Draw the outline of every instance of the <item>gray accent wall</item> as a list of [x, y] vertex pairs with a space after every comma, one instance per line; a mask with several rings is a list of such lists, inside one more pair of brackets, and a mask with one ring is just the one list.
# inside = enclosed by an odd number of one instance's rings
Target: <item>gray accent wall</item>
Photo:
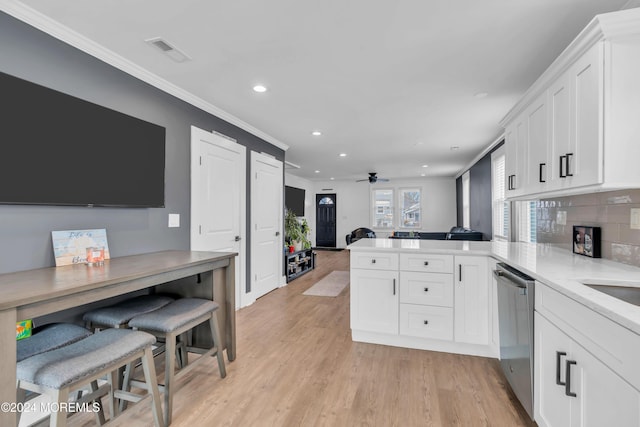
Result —
[[[283, 162], [284, 151], [245, 131], [127, 74], [0, 11], [0, 71], [86, 100], [159, 125], [166, 128], [165, 208], [146, 209], [0, 205], [0, 273], [55, 266], [51, 240], [51, 230], [106, 228], [111, 257], [173, 249], [188, 250], [190, 243], [190, 125], [219, 132], [235, 139], [247, 148], [247, 163], [251, 150], [270, 154]], [[247, 166], [247, 248], [250, 248], [250, 168]], [[181, 222], [179, 228], [167, 228], [168, 213], [179, 213]], [[97, 156], [110, 147], [90, 147], [91, 135], [87, 135], [88, 149], [94, 151]], [[0, 140], [0, 156], [2, 146], [10, 145], [12, 141]], [[247, 259], [247, 277], [250, 277], [251, 260]], [[51, 144], [57, 143], [52, 136]]]

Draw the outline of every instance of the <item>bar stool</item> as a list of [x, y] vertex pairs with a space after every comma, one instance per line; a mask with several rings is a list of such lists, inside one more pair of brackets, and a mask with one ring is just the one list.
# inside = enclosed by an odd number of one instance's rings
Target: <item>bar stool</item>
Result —
[[[207, 360], [209, 355], [216, 353], [221, 378], [226, 377], [226, 372], [220, 339], [220, 335], [216, 312], [219, 306], [215, 301], [196, 298], [182, 298], [160, 309], [134, 318], [129, 321], [129, 326], [135, 329], [151, 333], [157, 337], [163, 337], [165, 341], [165, 379], [164, 386], [159, 387], [164, 390], [164, 419], [167, 427], [170, 423], [172, 418], [173, 384], [175, 373], [176, 357], [175, 353], [176, 339], [180, 335], [200, 324], [208, 321], [212, 335], [213, 347], [207, 351], [202, 352], [202, 356], [198, 360]], [[144, 387], [144, 385], [130, 380], [133, 373], [129, 364], [125, 372], [124, 389], [128, 391], [129, 385], [134, 385]], [[194, 349], [187, 347], [186, 352]]]
[[115, 397], [137, 402], [141, 397], [130, 393], [116, 392], [113, 385], [117, 384], [116, 371], [119, 367], [141, 358], [147, 388], [152, 398], [152, 406], [155, 424], [158, 427], [163, 425], [159, 394], [151, 348], [156, 340], [152, 335], [143, 332], [121, 329], [108, 329], [66, 346], [27, 358], [17, 363], [17, 402], [24, 402], [26, 391], [49, 395], [61, 410], [52, 413], [50, 417], [50, 426], [66, 426], [67, 412], [62, 408], [67, 404], [70, 391], [92, 382], [105, 375], [110, 375], [110, 383], [82, 397], [74, 404], [78, 405], [93, 401], [105, 394], [109, 395], [111, 420], [116, 416]]
[[27, 358], [68, 345], [92, 335], [90, 331], [78, 325], [66, 323], [54, 323], [34, 328], [31, 336], [27, 338], [17, 341], [17, 361], [19, 362]]
[[84, 314], [83, 319], [87, 328], [93, 330], [108, 328], [125, 328], [130, 320], [135, 317], [162, 308], [176, 299], [167, 295], [155, 294], [151, 295], [141, 295], [110, 306], [95, 309]]

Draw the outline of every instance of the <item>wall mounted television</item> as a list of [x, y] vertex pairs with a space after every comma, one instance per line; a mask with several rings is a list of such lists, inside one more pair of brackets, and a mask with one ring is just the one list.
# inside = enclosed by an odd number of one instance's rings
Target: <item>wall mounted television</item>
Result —
[[0, 204], [13, 204], [133, 207], [164, 207], [165, 176], [165, 128], [57, 91], [0, 72]]
[[305, 206], [305, 191], [306, 190], [288, 186], [285, 186], [285, 207], [288, 209], [293, 211], [296, 216], [304, 216]]

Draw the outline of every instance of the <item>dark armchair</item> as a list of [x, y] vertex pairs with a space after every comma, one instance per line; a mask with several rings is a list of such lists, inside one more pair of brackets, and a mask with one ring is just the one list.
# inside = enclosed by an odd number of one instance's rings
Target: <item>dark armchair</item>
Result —
[[347, 245], [355, 242], [363, 238], [376, 238], [376, 234], [373, 230], [366, 228], [358, 228], [345, 236]]

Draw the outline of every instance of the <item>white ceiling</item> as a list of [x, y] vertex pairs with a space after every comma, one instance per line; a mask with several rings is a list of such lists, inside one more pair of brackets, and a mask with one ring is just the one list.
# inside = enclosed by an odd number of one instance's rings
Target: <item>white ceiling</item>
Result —
[[[629, 0], [376, 0], [256, 0], [234, 1], [204, 0], [103, 0], [99, 2], [80, 0], [7, 0], [14, 3], [23, 3], [134, 63], [232, 115], [290, 147], [285, 160], [300, 166], [293, 174], [310, 179], [364, 179], [371, 170], [384, 177], [454, 176], [502, 133], [498, 123], [534, 81], [596, 14], [621, 9]], [[174, 62], [143, 40], [160, 36], [193, 58], [183, 63]], [[261, 95], [251, 89], [259, 82], [269, 89]], [[312, 130], [321, 130], [322, 137], [311, 136]], [[482, 91], [489, 94], [483, 98], [473, 97]]]

